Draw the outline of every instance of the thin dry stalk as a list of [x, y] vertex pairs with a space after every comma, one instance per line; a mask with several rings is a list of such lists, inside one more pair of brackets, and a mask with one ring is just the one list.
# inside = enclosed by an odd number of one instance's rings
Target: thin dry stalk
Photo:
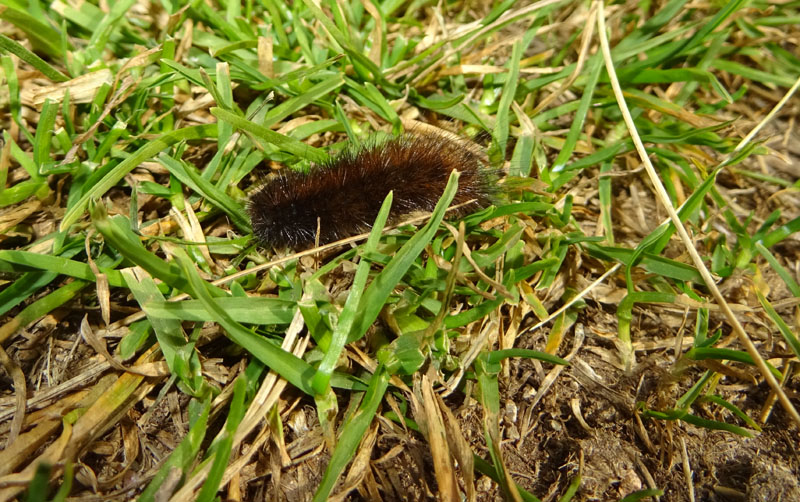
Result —
[[758, 368], [761, 374], [776, 394], [782, 405], [792, 418], [796, 425], [800, 426], [800, 416], [778, 382], [769, 370], [764, 360], [738, 320], [720, 291], [693, 243], [677, 212], [670, 201], [669, 196], [654, 167], [651, 162], [636, 128], [622, 92], [613, 64], [608, 40], [606, 32], [605, 15], [602, 1], [594, 1], [598, 7], [598, 28], [602, 51], [606, 67], [614, 93], [629, 132], [639, 155], [643, 163], [661, 204], [668, 213], [695, 266], [701, 274], [706, 285], [731, 324], [733, 329]]

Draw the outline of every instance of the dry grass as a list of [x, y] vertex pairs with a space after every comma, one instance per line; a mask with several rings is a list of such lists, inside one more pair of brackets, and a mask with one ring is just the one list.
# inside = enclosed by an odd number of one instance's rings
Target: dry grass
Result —
[[[800, 107], [800, 6], [797, 2], [700, 4], [678, 1], [601, 5], [597, 2], [300, 2], [212, 3], [22, 3], [0, 0], [0, 125], [4, 134], [0, 160], [0, 312], [0, 379], [0, 500], [430, 500], [799, 500], [797, 337], [800, 320], [800, 138], [795, 121]], [[505, 200], [456, 224], [445, 219], [449, 190], [434, 214], [298, 254], [253, 243], [244, 204], [247, 194], [270, 169], [304, 168], [373, 133], [425, 128], [455, 132], [482, 147], [502, 171]]]

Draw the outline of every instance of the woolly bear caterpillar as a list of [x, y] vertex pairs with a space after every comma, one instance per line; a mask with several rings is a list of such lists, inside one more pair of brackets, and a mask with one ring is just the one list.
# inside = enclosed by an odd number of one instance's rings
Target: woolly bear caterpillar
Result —
[[432, 211], [443, 192], [452, 169], [460, 171], [459, 187], [452, 204], [460, 204], [473, 200], [456, 214], [462, 215], [490, 205], [496, 192], [493, 174], [482, 154], [460, 141], [436, 134], [406, 134], [383, 141], [374, 141], [363, 146], [348, 148], [331, 160], [313, 168], [307, 173], [285, 170], [253, 192], [248, 207], [255, 236], [262, 242], [277, 247], [304, 248], [313, 245], [319, 228], [319, 243], [324, 244], [369, 230], [389, 190], [394, 192], [390, 218], [394, 222], [401, 216], [417, 211]]

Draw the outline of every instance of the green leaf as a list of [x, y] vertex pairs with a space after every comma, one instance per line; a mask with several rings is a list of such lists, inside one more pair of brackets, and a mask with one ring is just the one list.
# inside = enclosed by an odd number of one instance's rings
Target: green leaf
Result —
[[172, 251], [187, 281], [188, 294], [200, 300], [212, 319], [223, 327], [231, 339], [253, 355], [274, 371], [300, 390], [310, 395], [314, 394], [311, 382], [316, 370], [303, 360], [283, 349], [270, 340], [257, 335], [232, 319], [228, 314], [216, 301], [210, 290], [211, 286], [201, 279], [188, 256], [182, 249], [177, 248]]
[[671, 293], [653, 292], [633, 292], [628, 294], [619, 304], [617, 308], [618, 328], [618, 337], [622, 344], [622, 359], [627, 369], [631, 363], [633, 355], [633, 349], [630, 332], [632, 316], [632, 311], [635, 303], [673, 303], [676, 299], [676, 295]]
[[0, 292], [0, 317], [13, 308], [33, 295], [40, 289], [54, 280], [60, 274], [53, 272], [29, 272], [16, 279], [12, 284]]
[[[235, 321], [241, 323], [261, 325], [268, 325], [289, 324], [293, 318], [296, 305], [294, 301], [265, 297], [221, 297], [216, 299], [216, 303]], [[178, 302], [168, 301], [149, 300], [141, 306], [148, 314], [166, 319], [171, 319], [187, 321], [206, 321], [210, 315], [200, 300], [186, 300]]]
[[0, 344], [7, 339], [18, 332], [18, 330], [39, 319], [60, 306], [73, 299], [82, 289], [91, 283], [79, 280], [74, 280], [32, 303], [25, 308], [11, 320], [0, 326]]
[[370, 380], [369, 386], [357, 411], [343, 426], [338, 442], [333, 452], [313, 499], [314, 502], [322, 502], [327, 500], [337, 480], [355, 453], [380, 404], [387, 389], [390, 376], [383, 366], [379, 366]]
[[494, 135], [495, 145], [498, 152], [505, 158], [506, 147], [509, 131], [509, 126], [511, 105], [514, 100], [519, 79], [520, 61], [523, 50], [522, 41], [517, 39], [512, 48], [512, 54], [507, 64], [510, 70], [507, 76], [505, 84], [502, 91], [500, 101], [498, 105]]
[[271, 130], [266, 127], [256, 124], [244, 118], [220, 108], [213, 107], [209, 110], [215, 117], [231, 124], [237, 128], [252, 134], [268, 143], [272, 144], [284, 151], [313, 162], [320, 163], [324, 162], [329, 159], [328, 155], [323, 151], [305, 144], [299, 141]]
[[[685, 355], [688, 359], [697, 360], [701, 360], [710, 359], [735, 361], [751, 365], [755, 365], [752, 358], [747, 352], [733, 349], [706, 347], [692, 347]], [[779, 380], [783, 378], [782, 374], [768, 362], [765, 362], [771, 373]]]
[[[584, 124], [592, 102], [593, 94], [597, 85], [603, 66], [603, 61], [599, 54], [596, 54], [589, 59], [587, 66], [587, 70], [589, 74], [588, 80], [583, 90], [579, 107], [565, 139], [564, 144], [553, 163], [551, 168], [547, 174], [548, 177], [553, 176], [549, 173], [557, 174], [563, 171], [575, 148], [580, 135], [583, 130]], [[561, 185], [553, 185], [551, 189], [556, 190]]]
[[789, 236], [800, 231], [800, 217], [797, 217], [778, 228], [768, 233], [761, 241], [764, 247], [768, 249]]
[[15, 55], [41, 72], [46, 77], [55, 82], [63, 82], [69, 80], [69, 78], [42, 59], [15, 41], [0, 33], [0, 49]]
[[0, 20], [6, 21], [15, 26], [26, 34], [34, 48], [46, 53], [50, 56], [59, 59], [63, 58], [63, 51], [57, 42], [61, 38], [59, 32], [55, 30], [26, 11], [9, 6], [7, 2], [0, 2]]
[[[173, 319], [163, 318], [145, 310], [148, 319], [154, 331], [165, 360], [171, 373], [179, 377], [190, 388], [198, 390], [196, 377], [202, 378], [199, 373], [193, 374], [189, 371], [192, 366], [191, 357], [197, 357], [195, 350], [194, 343], [186, 340], [180, 321]], [[143, 308], [147, 303], [164, 299], [152, 278], [144, 270], [127, 268], [122, 270], [122, 274], [131, 292], [136, 300]]]
[[368, 239], [362, 250], [362, 255], [347, 299], [333, 331], [329, 345], [315, 375], [313, 386], [318, 394], [325, 394], [330, 378], [339, 360], [342, 351], [349, 338], [354, 338], [361, 335], [352, 333], [353, 329], [357, 324], [357, 320], [362, 314], [359, 309], [362, 296], [372, 264], [363, 257], [366, 253], [375, 252], [383, 229], [389, 216], [393, 198], [393, 193], [389, 192], [384, 201], [374, 223]]
[[387, 299], [417, 257], [431, 240], [437, 231], [446, 211], [454, 197], [458, 186], [459, 173], [455, 171], [450, 176], [448, 183], [427, 224], [402, 246], [380, 274], [374, 279], [365, 292], [360, 302], [358, 310], [361, 314], [350, 334], [349, 343], [362, 337], [378, 316]]
[[757, 251], [762, 255], [777, 274], [783, 279], [793, 296], [800, 298], [800, 286], [789, 271], [784, 268], [780, 263], [761, 242], [756, 242], [754, 245]]
[[477, 377], [479, 392], [479, 400], [483, 408], [483, 419], [484, 435], [494, 468], [497, 473], [497, 480], [506, 500], [516, 500], [520, 498], [517, 488], [505, 466], [500, 445], [499, 415], [500, 411], [499, 406], [500, 400], [499, 395], [498, 374], [500, 370], [499, 362], [490, 361], [487, 352], [482, 352], [475, 361], [474, 366]]
[[[24, 267], [52, 272], [92, 282], [98, 280], [88, 264], [63, 257], [17, 250], [0, 250], [0, 260], [15, 264]], [[99, 267], [101, 272], [106, 274], [110, 285], [116, 287], [124, 287], [125, 283], [119, 271], [102, 267]]]
[[752, 419], [745, 414], [741, 409], [717, 395], [708, 395], [703, 398], [703, 400], [712, 402], [723, 407], [748, 424], [748, 426], [760, 432], [762, 431], [761, 427]]
[[212, 502], [215, 498], [218, 491], [229, 460], [236, 431], [244, 416], [246, 409], [244, 404], [248, 382], [244, 372], [235, 381], [233, 387], [233, 395], [223, 431], [212, 446], [213, 450], [212, 466], [196, 500], [200, 502]]
[[201, 176], [193, 167], [162, 153], [158, 157], [159, 161], [181, 182], [206, 199], [215, 206], [223, 210], [240, 230], [247, 232], [251, 231], [249, 218], [242, 204], [232, 198], [212, 183]]
[[337, 89], [344, 84], [345, 80], [340, 73], [318, 83], [306, 90], [298, 96], [289, 99], [270, 109], [264, 118], [261, 126], [267, 128], [279, 122], [323, 97], [330, 95]]
[[554, 364], [565, 365], [569, 365], [569, 362], [559, 357], [543, 352], [527, 349], [506, 349], [502, 350], [492, 351], [487, 354], [487, 361], [491, 364], [496, 364], [504, 359], [512, 357], [520, 357], [532, 359], [536, 359]]
[[788, 325], [778, 313], [762, 293], [756, 289], [756, 293], [759, 301], [769, 317], [778, 328], [780, 332], [787, 344], [794, 353], [796, 357], [800, 358], [800, 341]]
[[130, 222], [126, 217], [119, 215], [109, 218], [105, 208], [102, 204], [96, 204], [91, 210], [92, 219], [96, 229], [102, 234], [105, 240], [130, 261], [140, 266], [151, 275], [160, 279], [170, 286], [182, 291], [186, 291], [188, 284], [181, 271], [174, 263], [168, 263], [147, 250], [130, 228]]
[[91, 186], [66, 213], [59, 227], [62, 231], [67, 229], [81, 218], [90, 200], [99, 198], [126, 176], [130, 171], [143, 162], [151, 158], [159, 152], [178, 142], [194, 139], [203, 139], [217, 136], [217, 124], [206, 124], [204, 125], [192, 126], [172, 131], [148, 142], [131, 155], [114, 167], [97, 183]]
[[713, 430], [722, 430], [746, 437], [754, 437], [753, 432], [738, 426], [718, 421], [705, 419], [689, 413], [683, 410], [668, 410], [664, 412], [652, 410], [645, 410], [642, 414], [645, 417], [663, 420], [681, 420], [687, 423], [700, 427]]
[[[501, 479], [493, 465], [474, 453], [473, 455], [473, 461], [475, 470], [481, 474], [485, 475], [497, 483], [499, 484]], [[542, 502], [538, 498], [528, 492], [518, 485], [516, 485], [517, 490], [524, 502]]]

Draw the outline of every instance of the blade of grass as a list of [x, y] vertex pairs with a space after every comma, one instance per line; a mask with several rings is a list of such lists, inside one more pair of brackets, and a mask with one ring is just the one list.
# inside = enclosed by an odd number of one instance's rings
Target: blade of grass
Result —
[[69, 78], [35, 54], [29, 51], [24, 47], [15, 41], [0, 33], [0, 49], [15, 55], [41, 72], [46, 77], [55, 82], [63, 82], [69, 80]]
[[[88, 264], [60, 256], [56, 256], [17, 250], [0, 250], [0, 260], [24, 267], [28, 267], [40, 270], [53, 272], [92, 282], [96, 281], [96, 277]], [[102, 273], [106, 274], [110, 285], [116, 287], [124, 287], [125, 283], [119, 271], [104, 267], [100, 267]]]
[[343, 427], [336, 447], [331, 455], [331, 459], [324, 473], [313, 499], [314, 502], [323, 502], [327, 500], [338, 478], [355, 453], [380, 404], [387, 389], [390, 376], [383, 366], [378, 367], [369, 382], [369, 386], [357, 411]]
[[[227, 312], [233, 320], [241, 323], [261, 325], [289, 324], [293, 318], [296, 302], [282, 299], [265, 297], [251, 297], [221, 297], [216, 300], [219, 306]], [[208, 319], [210, 314], [199, 300], [185, 300], [179, 302], [149, 300], [141, 306], [146, 313], [166, 319], [171, 319], [187, 321], [204, 321]]]
[[225, 212], [239, 229], [245, 232], [251, 232], [249, 217], [242, 204], [231, 197], [224, 190], [219, 188], [199, 174], [194, 167], [183, 162], [175, 159], [163, 153], [158, 155], [159, 162], [166, 168], [182, 183]]
[[315, 375], [312, 385], [318, 394], [326, 393], [330, 378], [339, 360], [342, 351], [361, 313], [359, 309], [361, 300], [371, 267], [371, 262], [364, 258], [365, 254], [375, 252], [392, 205], [393, 193], [389, 192], [385, 199], [377, 216], [369, 237], [362, 249], [361, 256], [351, 288], [343, 309], [333, 330], [329, 345]]
[[13, 318], [0, 327], [0, 343], [4, 342], [21, 329], [44, 316], [53, 310], [71, 300], [84, 288], [91, 283], [79, 280], [75, 280], [59, 288], [29, 305]]
[[71, 208], [66, 211], [58, 230], [66, 230], [80, 219], [92, 199], [98, 199], [127, 175], [130, 171], [143, 162], [151, 158], [159, 152], [181, 141], [185, 141], [194, 139], [198, 140], [217, 136], [217, 124], [204, 124], [206, 125], [191, 126], [166, 133], [140, 147], [137, 151], [118, 164], [97, 183], [90, 187]]
[[130, 228], [130, 222], [126, 217], [119, 215], [109, 218], [104, 205], [96, 204], [90, 211], [95, 228], [101, 233], [106, 241], [130, 261], [140, 266], [151, 275], [162, 280], [168, 285], [182, 291], [186, 291], [188, 284], [181, 271], [174, 263], [168, 263], [146, 249]]
[[[668, 213], [688, 251], [696, 267], [703, 277], [705, 284], [731, 324], [740, 341], [754, 360], [761, 374], [778, 397], [785, 410], [789, 413], [795, 423], [800, 427], [800, 416], [774, 376], [770, 371], [757, 349], [743, 328], [718, 288], [714, 280], [696, 249], [692, 240], [682, 223], [667, 194], [651, 162], [637, 131], [632, 117], [623, 97], [622, 92], [611, 58], [605, 23], [605, 14], [602, 1], [596, 0], [596, 4], [599, 8], [598, 25], [602, 51], [611, 84], [625, 123], [656, 192], [659, 200]], [[736, 0], [730, 3], [737, 4]]]
[[62, 50], [56, 42], [60, 39], [59, 33], [48, 25], [42, 22], [32, 15], [27, 12], [8, 5], [11, 2], [0, 2], [0, 20], [4, 20], [15, 26], [26, 34], [35, 49], [41, 50], [50, 56], [57, 59], [61, 59], [64, 55]]
[[[176, 376], [190, 389], [195, 393], [195, 398], [204, 387], [198, 358], [194, 342], [186, 340], [180, 321], [172, 319], [161, 318], [145, 310], [171, 374]], [[163, 296], [150, 276], [143, 270], [139, 268], [127, 268], [121, 272], [131, 292], [136, 300], [142, 307], [149, 302], [155, 300], [163, 300]]]
[[245, 393], [247, 386], [246, 373], [241, 373], [234, 383], [233, 396], [223, 431], [212, 446], [213, 452], [213, 459], [211, 467], [205, 482], [196, 500], [200, 502], [212, 502], [216, 497], [231, 454], [235, 433], [244, 416], [246, 410], [245, 403]]
[[35, 292], [53, 281], [60, 274], [52, 272], [29, 272], [16, 279], [12, 284], [0, 292], [0, 317], [22, 302], [35, 294]]
[[757, 251], [762, 255], [777, 274], [783, 279], [793, 296], [800, 298], [800, 286], [788, 270], [786, 270], [761, 242], [756, 242], [754, 245]]
[[189, 257], [182, 249], [173, 248], [172, 252], [178, 262], [187, 282], [189, 293], [200, 301], [209, 313], [214, 321], [221, 325], [231, 339], [253, 355], [300, 390], [310, 395], [315, 394], [311, 384], [316, 370], [303, 360], [282, 349], [272, 341], [257, 335], [232, 319], [216, 302], [210, 291], [212, 286], [201, 279]]
[[[602, 60], [598, 54], [589, 59], [587, 65], [588, 79], [583, 91], [579, 107], [576, 111], [575, 116], [565, 140], [564, 146], [560, 151], [547, 174], [547, 178], [552, 177], [550, 173], [557, 174], [563, 171], [575, 148], [583, 128], [602, 69]], [[552, 185], [550, 190], [555, 190], [561, 185]], [[559, 184], [569, 180], [562, 180], [559, 176]]]
[[501, 367], [499, 363], [490, 362], [487, 353], [483, 352], [475, 361], [474, 366], [477, 377], [479, 389], [479, 399], [483, 409], [483, 419], [484, 435], [494, 468], [498, 474], [498, 482], [506, 500], [521, 502], [522, 498], [504, 463], [500, 446], [499, 415], [499, 396], [498, 375]]
[[213, 106], [209, 111], [217, 118], [231, 124], [235, 127], [251, 134], [269, 143], [274, 145], [284, 151], [313, 162], [320, 163], [325, 162], [329, 157], [324, 151], [310, 146], [292, 138], [276, 132], [248, 120], [235, 114]]
[[434, 236], [447, 210], [455, 195], [458, 186], [459, 172], [453, 171], [450, 176], [448, 183], [427, 224], [410, 239], [405, 243], [383, 270], [369, 285], [362, 298], [358, 309], [361, 314], [350, 334], [348, 342], [354, 341], [362, 337], [378, 316], [386, 300], [408, 270], [417, 257]]
[[138, 498], [138, 502], [156, 502], [156, 496], [163, 483], [167, 480], [173, 469], [177, 469], [185, 475], [189, 474], [199, 452], [207, 430], [207, 424], [211, 406], [210, 396], [201, 402], [193, 399], [188, 405], [189, 427], [186, 435], [162, 465], [147, 487]]
[[496, 149], [502, 158], [505, 158], [506, 147], [509, 131], [509, 125], [511, 105], [515, 97], [519, 76], [519, 71], [520, 61], [523, 49], [521, 40], [517, 40], [514, 44], [512, 50], [512, 55], [508, 62], [510, 70], [507, 76], [506, 83], [503, 88], [497, 112], [496, 120], [496, 124], [493, 135], [496, 142]]
[[764, 295], [756, 289], [755, 291], [759, 301], [769, 317], [778, 328], [785, 341], [796, 357], [800, 358], [800, 341], [788, 325], [778, 313]]

